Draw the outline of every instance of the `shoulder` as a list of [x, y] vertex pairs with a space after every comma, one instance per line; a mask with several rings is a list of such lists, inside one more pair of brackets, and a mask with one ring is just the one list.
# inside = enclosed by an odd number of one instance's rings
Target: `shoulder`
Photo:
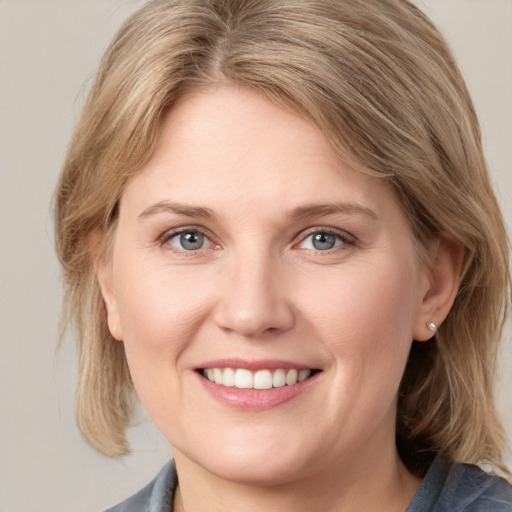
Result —
[[497, 476], [487, 474], [478, 467], [473, 465], [465, 464], [456, 464], [451, 467], [446, 481], [444, 493], [448, 508], [446, 510], [474, 512], [486, 511], [501, 512], [512, 512], [512, 487], [503, 479]]
[[433, 463], [408, 510], [410, 512], [512, 512], [512, 487], [503, 479], [497, 476], [487, 474], [478, 467], [474, 465], [457, 463], [450, 465], [438, 460]]
[[174, 461], [169, 461], [159, 472], [146, 486], [136, 493], [122, 502], [108, 509], [104, 512], [172, 512], [173, 508], [172, 504], [177, 483], [177, 479]]

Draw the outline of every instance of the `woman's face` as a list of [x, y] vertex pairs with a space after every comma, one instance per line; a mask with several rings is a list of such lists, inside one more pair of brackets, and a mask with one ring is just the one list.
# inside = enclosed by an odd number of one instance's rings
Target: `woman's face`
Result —
[[157, 149], [146, 167], [129, 183], [122, 198], [111, 267], [101, 280], [111, 328], [123, 342], [134, 383], [145, 409], [175, 449], [176, 456], [200, 466], [211, 473], [234, 480], [257, 482], [285, 482], [327, 469], [336, 470], [361, 459], [368, 463], [393, 453], [397, 392], [412, 340], [425, 332], [422, 304], [429, 285], [416, 254], [407, 221], [392, 192], [380, 181], [355, 171], [340, 161], [324, 134], [308, 120], [246, 89], [227, 86], [187, 95], [166, 116]]

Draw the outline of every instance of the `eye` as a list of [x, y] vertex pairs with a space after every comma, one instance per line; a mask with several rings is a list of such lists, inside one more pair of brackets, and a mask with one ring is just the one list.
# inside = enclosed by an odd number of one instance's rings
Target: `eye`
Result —
[[212, 242], [202, 233], [196, 230], [186, 230], [169, 234], [166, 238], [166, 243], [179, 250], [186, 251], [197, 251], [211, 246]]
[[353, 242], [348, 236], [326, 230], [319, 230], [311, 233], [303, 239], [300, 245], [304, 249], [318, 251], [328, 251], [346, 244], [353, 244]]

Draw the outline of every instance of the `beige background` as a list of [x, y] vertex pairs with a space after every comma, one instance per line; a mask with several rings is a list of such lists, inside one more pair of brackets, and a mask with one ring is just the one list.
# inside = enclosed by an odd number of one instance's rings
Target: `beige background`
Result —
[[[167, 444], [141, 414], [140, 424], [129, 431], [134, 454], [119, 461], [108, 460], [97, 454], [83, 442], [74, 424], [73, 411], [73, 391], [75, 379], [75, 360], [72, 339], [66, 339], [60, 351], [55, 355], [60, 299], [59, 271], [53, 252], [50, 201], [67, 142], [100, 55], [119, 24], [141, 1], [130, 0], [0, 0], [0, 428], [0, 512], [88, 512], [100, 510], [127, 496], [145, 483], [171, 454]], [[512, 220], [512, 0], [418, 0], [420, 4], [440, 26], [451, 42], [466, 76], [482, 121], [486, 150], [509, 226]], [[512, 439], [512, 359], [509, 328], [506, 336], [507, 346], [503, 353], [499, 400], [508, 433]]]

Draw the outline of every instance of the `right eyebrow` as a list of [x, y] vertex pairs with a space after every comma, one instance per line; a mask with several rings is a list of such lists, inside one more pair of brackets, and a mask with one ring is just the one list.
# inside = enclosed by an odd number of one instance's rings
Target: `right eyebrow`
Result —
[[162, 201], [148, 207], [139, 214], [138, 220], [142, 220], [159, 213], [171, 213], [196, 218], [213, 218], [215, 215], [211, 209], [202, 207], [167, 201]]
[[350, 202], [338, 202], [340, 203], [316, 204], [308, 204], [295, 208], [291, 213], [291, 217], [294, 219], [301, 219], [311, 217], [319, 217], [334, 214], [362, 214], [367, 216], [374, 220], [378, 219], [377, 214], [369, 208], [361, 204]]

